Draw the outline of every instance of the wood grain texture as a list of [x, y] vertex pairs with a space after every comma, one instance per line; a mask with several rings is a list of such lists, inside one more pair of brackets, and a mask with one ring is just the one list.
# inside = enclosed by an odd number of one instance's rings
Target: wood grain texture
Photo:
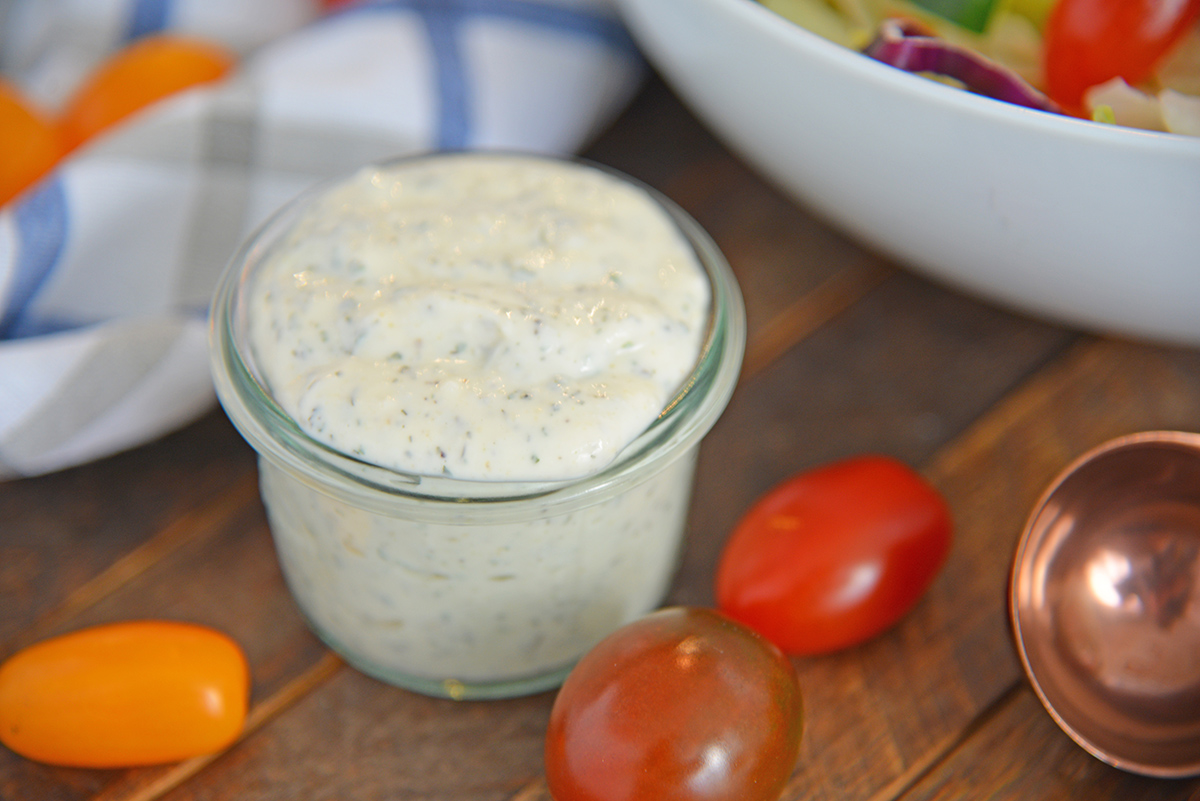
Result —
[[[1043, 490], [1072, 459], [1109, 438], [1139, 430], [1168, 429], [1200, 430], [1200, 355], [1190, 351], [1149, 348], [1126, 342], [1084, 339], [1005, 398], [931, 461], [926, 471], [951, 502], [960, 532], [951, 561], [923, 607], [956, 610], [939, 637], [955, 644], [953, 657], [958, 663], [962, 690], [983, 710], [1009, 687], [1025, 683], [1011, 641], [1006, 608], [1008, 569], [1025, 520]], [[1200, 783], [1148, 781], [1116, 784], [1115, 795], [1092, 795], [1085, 785], [1067, 787], [1054, 772], [1033, 780], [1038, 771], [1027, 771], [1020, 786], [975, 785], [988, 798], [1166, 798], [1186, 784], [1194, 792]], [[1004, 754], [1019, 764], [1044, 758], [1039, 742], [1031, 739], [1025, 751], [1019, 739]], [[991, 726], [979, 726], [972, 739], [989, 737]], [[1061, 735], [1045, 713], [1043, 724]], [[1081, 751], [1072, 757], [1093, 760]], [[1032, 791], [1041, 780], [1051, 783]], [[1064, 734], [1052, 742], [1069, 742]]]
[[[214, 501], [223, 514], [184, 518], [196, 526], [176, 534], [175, 547], [158, 549], [155, 560], [124, 576], [123, 582], [39, 633], [44, 636], [95, 624], [138, 618], [176, 619], [199, 623], [224, 631], [241, 645], [250, 664], [253, 682], [251, 704], [263, 704], [321, 661], [327, 651], [308, 631], [282, 581], [259, 498], [242, 484], [228, 488], [228, 506]], [[145, 784], [157, 782], [164, 770], [96, 771], [58, 769], [37, 765], [0, 749], [0, 787], [13, 787], [2, 797], [7, 801], [34, 801], [45, 797], [47, 783], [80, 784], [80, 793], [60, 791], [56, 798], [89, 798], [100, 793], [113, 798], [131, 796]]]
[[[44, 616], [50, 614], [73, 593], [111, 567], [113, 563], [208, 503], [227, 489], [253, 475], [253, 452], [238, 439], [223, 414], [214, 411], [199, 422], [148, 446], [57, 474], [0, 483], [0, 659], [6, 657]], [[172, 451], [189, 454], [187, 460], [163, 458]]]
[[757, 496], [795, 471], [836, 459], [869, 451], [886, 453], [918, 466], [1014, 386], [1067, 345], [1071, 336], [1058, 329], [1010, 316], [900, 272], [811, 336], [796, 344], [782, 359], [740, 385], [730, 406], [701, 449], [701, 489], [693, 507], [692, 530], [676, 601], [709, 604], [712, 599], [708, 582], [721, 544], [735, 521]]
[[1195, 782], [1162, 780], [1138, 776], [1114, 768], [1092, 757], [1067, 737], [1044, 711], [1030, 689], [1023, 686], [1015, 692], [959, 747], [927, 774], [904, 795], [905, 801], [947, 801], [964, 797], [964, 788], [971, 788], [971, 798], [1000, 798], [1030, 801], [1183, 801], [1196, 798], [1199, 791]]
[[223, 757], [195, 779], [164, 797], [169, 801], [190, 799], [254, 801], [303, 797], [312, 801], [351, 799], [468, 799], [472, 801], [502, 801], [510, 798], [541, 774], [541, 755], [551, 695], [492, 702], [459, 702], [421, 697], [383, 684], [347, 668]]

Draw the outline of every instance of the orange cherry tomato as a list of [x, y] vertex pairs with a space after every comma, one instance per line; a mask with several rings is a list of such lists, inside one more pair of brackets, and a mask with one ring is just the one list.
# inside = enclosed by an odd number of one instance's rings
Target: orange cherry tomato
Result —
[[929, 587], [948, 555], [952, 538], [951, 518], [940, 494], [909, 466], [890, 457], [865, 455], [833, 463], [793, 476], [766, 493], [739, 522], [721, 554], [716, 575], [716, 594], [719, 607], [724, 613], [761, 633], [790, 655], [810, 655], [830, 652], [861, 643], [892, 626], [913, 607]]
[[674, 607], [652, 613], [615, 631], [589, 651], [568, 675], [554, 702], [546, 736], [545, 761], [547, 784], [555, 801], [774, 801], [780, 796], [798, 757], [802, 731], [802, 698], [794, 666], [775, 646], [751, 630], [708, 608]]
[[0, 206], [6, 203], [51, 169], [61, 156], [63, 149], [57, 129], [51, 121], [32, 107], [17, 88], [0, 79]]
[[79, 767], [125, 767], [165, 763], [218, 751], [232, 743], [241, 732], [248, 704], [249, 672], [242, 650], [228, 636], [207, 627], [167, 621], [139, 621], [97, 626], [43, 641], [18, 652], [0, 667], [0, 742], [27, 758], [46, 763]]
[[173, 35], [157, 34], [144, 37], [119, 51], [96, 69], [71, 97], [61, 115], [60, 122], [66, 147], [72, 149], [93, 136], [139, 110], [170, 95], [190, 87], [221, 79], [231, 70], [235, 62], [234, 56], [224, 48], [209, 42]]

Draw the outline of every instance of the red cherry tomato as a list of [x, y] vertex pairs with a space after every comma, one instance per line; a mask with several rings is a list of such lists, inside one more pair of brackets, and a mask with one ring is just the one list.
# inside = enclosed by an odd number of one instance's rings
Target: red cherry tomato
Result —
[[1131, 84], [1136, 84], [1149, 76], [1155, 66], [1200, 16], [1200, 0], [1058, 0], [1048, 16], [1045, 32], [1045, 73], [1047, 93], [1064, 107], [1079, 112], [1086, 89], [1116, 77], [1121, 77]]
[[889, 628], [911, 609], [927, 589], [946, 558], [952, 540], [950, 516], [942, 497], [910, 467], [884, 456], [862, 456], [831, 464], [790, 478], [767, 493], [744, 515], [724, 548], [715, 580], [719, 609], [767, 637], [787, 653], [799, 655], [826, 653], [861, 643]]
[[797, 759], [802, 731], [802, 700], [794, 668], [781, 652], [762, 637], [710, 609], [677, 607], [655, 612], [616, 631], [584, 656], [566, 679], [554, 703], [547, 733], [545, 757], [548, 786], [555, 801], [720, 801], [773, 801], [779, 797]]
[[174, 622], [138, 621], [93, 627], [37, 643], [21, 651], [0, 666], [0, 742], [25, 757], [45, 763], [81, 767], [125, 767], [169, 762], [221, 750], [235, 740], [242, 728], [248, 703], [249, 671], [241, 649], [225, 635], [206, 627]]

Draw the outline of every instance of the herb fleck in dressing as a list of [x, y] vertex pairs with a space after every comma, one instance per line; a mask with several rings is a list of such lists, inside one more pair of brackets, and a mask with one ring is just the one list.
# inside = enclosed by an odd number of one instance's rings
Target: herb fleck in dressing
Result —
[[667, 213], [642, 190], [592, 167], [511, 156], [460, 156], [365, 170], [319, 199], [260, 267], [250, 303], [250, 341], [257, 365], [277, 402], [311, 437], [363, 460], [406, 472], [478, 480], [558, 481], [600, 471], [655, 419], [694, 367], [706, 330], [710, 285], [691, 248]]

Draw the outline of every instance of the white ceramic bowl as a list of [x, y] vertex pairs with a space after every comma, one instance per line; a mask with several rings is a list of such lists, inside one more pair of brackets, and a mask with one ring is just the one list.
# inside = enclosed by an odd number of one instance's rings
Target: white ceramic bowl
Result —
[[918, 271], [999, 304], [1078, 327], [1167, 342], [1200, 345], [1200, 138], [1118, 128], [1026, 109], [954, 89], [887, 66], [807, 32], [750, 0], [617, 0], [628, 26], [653, 65], [713, 131], [766, 177], [843, 231]]

